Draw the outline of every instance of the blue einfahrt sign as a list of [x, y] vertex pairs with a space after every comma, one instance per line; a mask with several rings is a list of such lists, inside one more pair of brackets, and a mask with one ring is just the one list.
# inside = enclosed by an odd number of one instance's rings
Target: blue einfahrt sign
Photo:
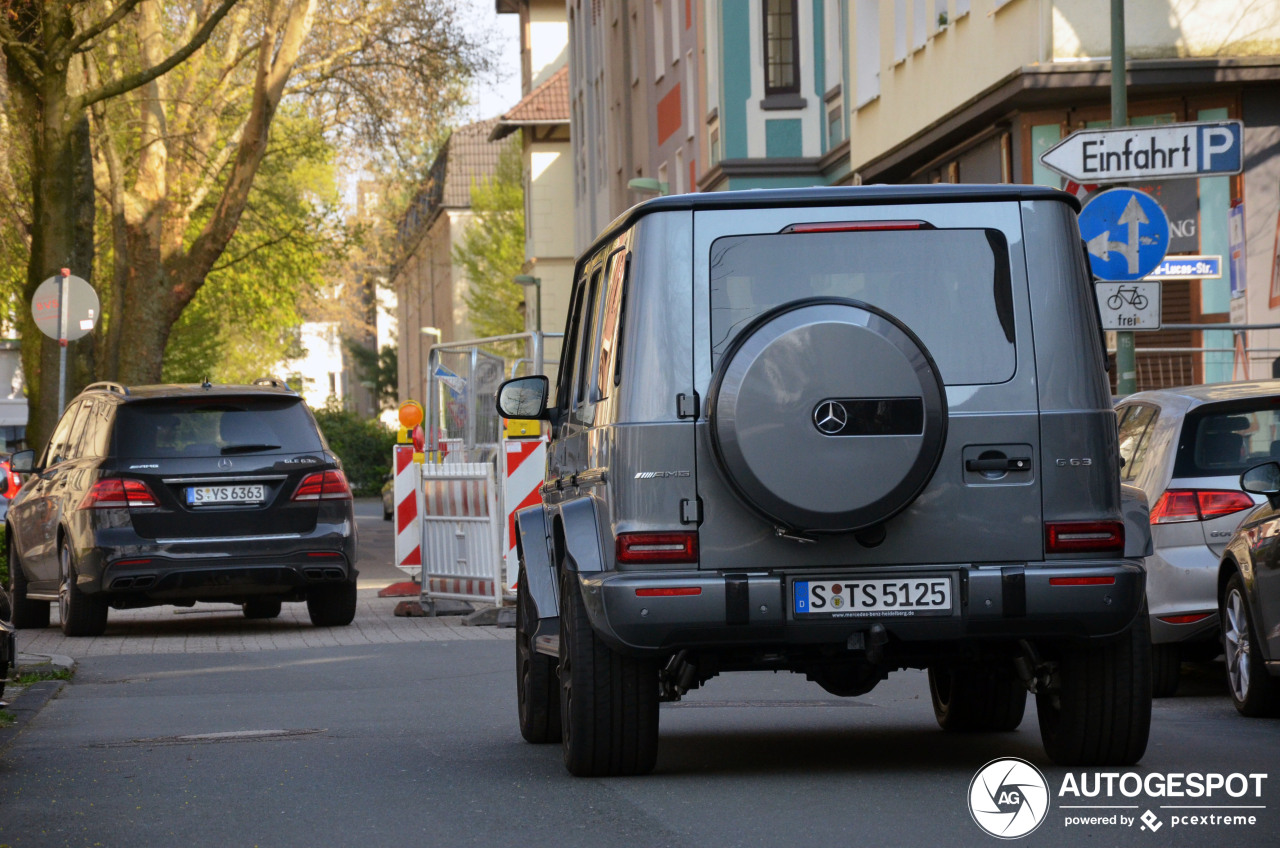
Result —
[[1143, 192], [1126, 188], [1116, 188], [1095, 195], [1084, 208], [1079, 217], [1080, 231], [1086, 244], [1093, 273], [1102, 280], [1117, 281], [1138, 280], [1152, 273], [1164, 259], [1169, 245], [1170, 228], [1167, 216], [1156, 201]]

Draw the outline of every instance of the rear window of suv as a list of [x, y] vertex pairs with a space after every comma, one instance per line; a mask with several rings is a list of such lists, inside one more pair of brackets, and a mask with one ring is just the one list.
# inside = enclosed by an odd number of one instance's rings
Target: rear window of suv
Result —
[[1008, 381], [1013, 375], [1016, 362], [1012, 300], [1007, 241], [1001, 231], [986, 229], [923, 229], [913, 230], [788, 233], [721, 237], [711, 245], [710, 276], [713, 367], [746, 324], [777, 306], [806, 298], [850, 298], [875, 306], [898, 319], [921, 339], [948, 385], [987, 384]]
[[129, 403], [120, 406], [115, 429], [116, 455], [121, 458], [215, 457], [274, 452], [320, 452], [323, 446], [315, 424], [300, 400], [295, 398], [244, 398], [210, 397]]
[[1254, 465], [1269, 460], [1280, 459], [1280, 397], [1266, 397], [1200, 407], [1188, 414], [1184, 420], [1173, 473], [1175, 477], [1237, 476]]

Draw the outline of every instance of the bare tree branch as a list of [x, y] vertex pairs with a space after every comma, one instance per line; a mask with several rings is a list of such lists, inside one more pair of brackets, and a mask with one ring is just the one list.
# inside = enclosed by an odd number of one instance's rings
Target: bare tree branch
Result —
[[73, 36], [67, 43], [65, 50], [67, 55], [80, 52], [82, 48], [86, 50], [92, 47], [89, 42], [115, 25], [139, 4], [143, 0], [122, 0], [119, 6], [106, 17]]
[[204, 22], [189, 42], [161, 63], [106, 84], [95, 91], [87, 92], [74, 99], [69, 108], [70, 112], [77, 113], [97, 102], [121, 95], [137, 88], [161, 76], [180, 64], [206, 43], [216, 26], [239, 0], [223, 0], [220, 4]]

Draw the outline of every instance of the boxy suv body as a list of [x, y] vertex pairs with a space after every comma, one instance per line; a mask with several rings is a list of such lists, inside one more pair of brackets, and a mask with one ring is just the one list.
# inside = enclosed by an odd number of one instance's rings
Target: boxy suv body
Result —
[[658, 700], [673, 699], [725, 670], [779, 669], [799, 672], [837, 696], [863, 695], [896, 668], [927, 668], [936, 717], [946, 730], [1013, 730], [1022, 720], [1028, 690], [1034, 693], [1046, 752], [1061, 764], [1132, 764], [1145, 750], [1150, 714], [1149, 645], [1141, 559], [1151, 546], [1145, 502], [1122, 500], [1117, 445], [1097, 313], [1072, 196], [1028, 186], [932, 186], [757, 191], [662, 198], [637, 206], [613, 224], [578, 263], [554, 403], [544, 377], [505, 383], [497, 404], [503, 416], [549, 418], [552, 430], [542, 505], [519, 512], [518, 691], [522, 734], [532, 742], [562, 740], [566, 765], [575, 775], [641, 773], [656, 762]]
[[15, 623], [20, 629], [48, 626], [50, 601], [59, 602], [62, 629], [69, 635], [98, 635], [105, 630], [108, 610], [201, 602], [241, 603], [247, 618], [278, 617], [283, 601], [306, 601], [312, 622], [319, 626], [348, 625], [354, 616], [356, 599], [356, 533], [350, 492], [337, 457], [329, 450], [305, 402], [280, 381], [266, 379], [250, 386], [164, 385], [127, 388], [113, 383], [93, 384], [67, 406], [38, 464], [32, 452], [14, 454], [14, 463], [31, 472], [10, 507], [6, 522]]

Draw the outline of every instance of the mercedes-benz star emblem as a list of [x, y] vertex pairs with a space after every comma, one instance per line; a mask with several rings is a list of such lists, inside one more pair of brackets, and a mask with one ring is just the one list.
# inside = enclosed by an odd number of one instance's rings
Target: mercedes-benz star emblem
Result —
[[225, 457], [218, 460], [218, 465], [219, 469], [226, 470], [231, 468], [233, 464], [231, 460]]
[[820, 432], [829, 435], [833, 435], [842, 431], [847, 423], [848, 415], [843, 405], [837, 401], [829, 400], [820, 403], [815, 409], [813, 415], [814, 424]]

